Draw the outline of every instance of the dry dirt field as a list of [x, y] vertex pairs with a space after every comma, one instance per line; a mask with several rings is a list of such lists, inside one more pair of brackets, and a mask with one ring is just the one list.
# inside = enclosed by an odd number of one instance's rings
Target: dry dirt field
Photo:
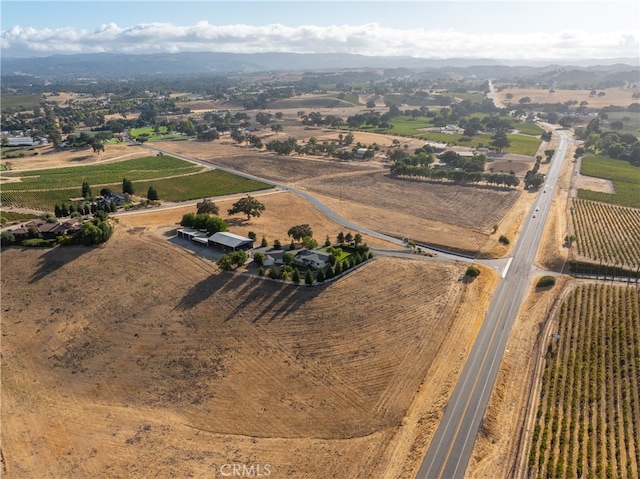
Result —
[[[563, 103], [574, 100], [580, 103], [585, 100], [590, 108], [601, 108], [612, 105], [626, 107], [639, 101], [632, 98], [633, 94], [638, 92], [638, 89], [630, 89], [612, 88], [604, 90], [597, 90], [597, 92], [603, 91], [605, 95], [600, 97], [596, 96], [590, 96], [590, 90], [566, 90], [556, 89], [554, 93], [550, 93], [548, 89], [506, 88], [498, 92], [498, 99], [505, 105], [511, 104], [516, 106], [519, 100], [524, 97], [529, 97], [532, 103]], [[509, 93], [513, 94], [513, 98], [510, 100], [505, 97]]]
[[483, 248], [489, 240], [492, 229], [511, 209], [521, 195], [521, 190], [501, 189], [478, 186], [459, 186], [416, 180], [400, 180], [390, 178], [384, 166], [376, 162], [358, 163], [341, 163], [318, 159], [293, 156], [284, 157], [240, 147], [228, 142], [205, 144], [197, 142], [164, 142], [156, 146], [182, 154], [187, 155], [304, 189], [318, 196], [343, 217], [369, 228], [376, 229], [397, 237], [408, 237], [420, 242], [461, 250], [472, 254]]
[[[379, 258], [331, 285], [311, 288], [286, 285], [219, 272], [215, 265], [169, 243], [166, 235], [180, 209], [121, 217], [112, 240], [100, 248], [71, 247], [48, 250], [9, 248], [2, 250], [2, 416], [4, 477], [212, 477], [223, 464], [269, 465], [271, 477], [369, 477], [397, 477], [415, 470], [478, 328], [496, 278], [487, 268], [474, 283], [456, 281], [464, 266], [420, 259], [406, 260]], [[284, 227], [291, 220], [276, 213], [270, 220]]]

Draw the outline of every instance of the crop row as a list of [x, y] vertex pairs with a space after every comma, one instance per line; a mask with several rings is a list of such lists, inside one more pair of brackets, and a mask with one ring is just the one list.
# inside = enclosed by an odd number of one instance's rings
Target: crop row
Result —
[[133, 181], [194, 173], [200, 171], [202, 167], [180, 159], [165, 155], [160, 157], [147, 157], [109, 163], [79, 167], [71, 167], [47, 169], [12, 173], [5, 173], [4, 177], [21, 177], [21, 182], [3, 184], [3, 191], [14, 190], [63, 188], [77, 187], [79, 192], [83, 181], [88, 181], [91, 186], [108, 184], [119, 182], [125, 177]]
[[[146, 197], [149, 186], [153, 186], [156, 190], [161, 201], [179, 202], [208, 197], [213, 197], [231, 194], [250, 192], [270, 188], [268, 184], [238, 176], [221, 170], [209, 170], [200, 173], [164, 178], [145, 179], [132, 182], [136, 195]], [[70, 198], [79, 197], [81, 193], [81, 188], [74, 188], [42, 190], [8, 190], [3, 189], [0, 193], [0, 203], [5, 207], [27, 208], [45, 212], [53, 212], [55, 204], [61, 204], [69, 201]], [[116, 191], [121, 191], [122, 183], [121, 182], [102, 184]], [[94, 191], [95, 195], [100, 191]]]
[[616, 287], [591, 284], [577, 287], [562, 305], [558, 321], [558, 339], [552, 339], [547, 352], [534, 431], [529, 452], [528, 476], [539, 478], [636, 478], [640, 472], [640, 399], [640, 296], [636, 287]]
[[576, 199], [573, 203], [572, 216], [578, 254], [589, 258], [595, 261], [600, 261], [610, 265], [619, 265], [635, 268], [640, 262], [640, 209], [616, 206], [602, 203]]

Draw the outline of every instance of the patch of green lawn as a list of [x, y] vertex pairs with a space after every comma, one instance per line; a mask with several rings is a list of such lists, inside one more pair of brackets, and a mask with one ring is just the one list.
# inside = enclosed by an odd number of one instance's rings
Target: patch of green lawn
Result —
[[632, 165], [626, 161], [614, 159], [606, 157], [589, 156], [582, 159], [581, 174], [611, 180], [615, 190], [615, 194], [610, 194], [582, 189], [577, 190], [579, 198], [633, 207], [640, 207], [640, 168]]

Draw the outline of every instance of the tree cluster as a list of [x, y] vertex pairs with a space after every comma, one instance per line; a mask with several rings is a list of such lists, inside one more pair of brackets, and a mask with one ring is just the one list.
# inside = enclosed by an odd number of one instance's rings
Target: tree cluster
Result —
[[183, 216], [180, 224], [184, 227], [190, 227], [201, 231], [205, 231], [210, 235], [220, 232], [228, 231], [228, 224], [221, 218], [204, 213], [200, 214], [188, 213]]

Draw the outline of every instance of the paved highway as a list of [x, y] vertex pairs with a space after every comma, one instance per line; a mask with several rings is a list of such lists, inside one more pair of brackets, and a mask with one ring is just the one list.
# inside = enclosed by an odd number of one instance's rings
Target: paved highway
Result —
[[531, 212], [523, 223], [522, 229], [513, 251], [513, 257], [496, 289], [473, 347], [452, 395], [446, 407], [441, 421], [417, 475], [417, 479], [454, 479], [463, 478], [494, 383], [512, 325], [530, 286], [530, 275], [552, 201], [554, 189], [564, 160], [569, 139], [561, 130], [560, 144], [550, 166], [545, 183]]

